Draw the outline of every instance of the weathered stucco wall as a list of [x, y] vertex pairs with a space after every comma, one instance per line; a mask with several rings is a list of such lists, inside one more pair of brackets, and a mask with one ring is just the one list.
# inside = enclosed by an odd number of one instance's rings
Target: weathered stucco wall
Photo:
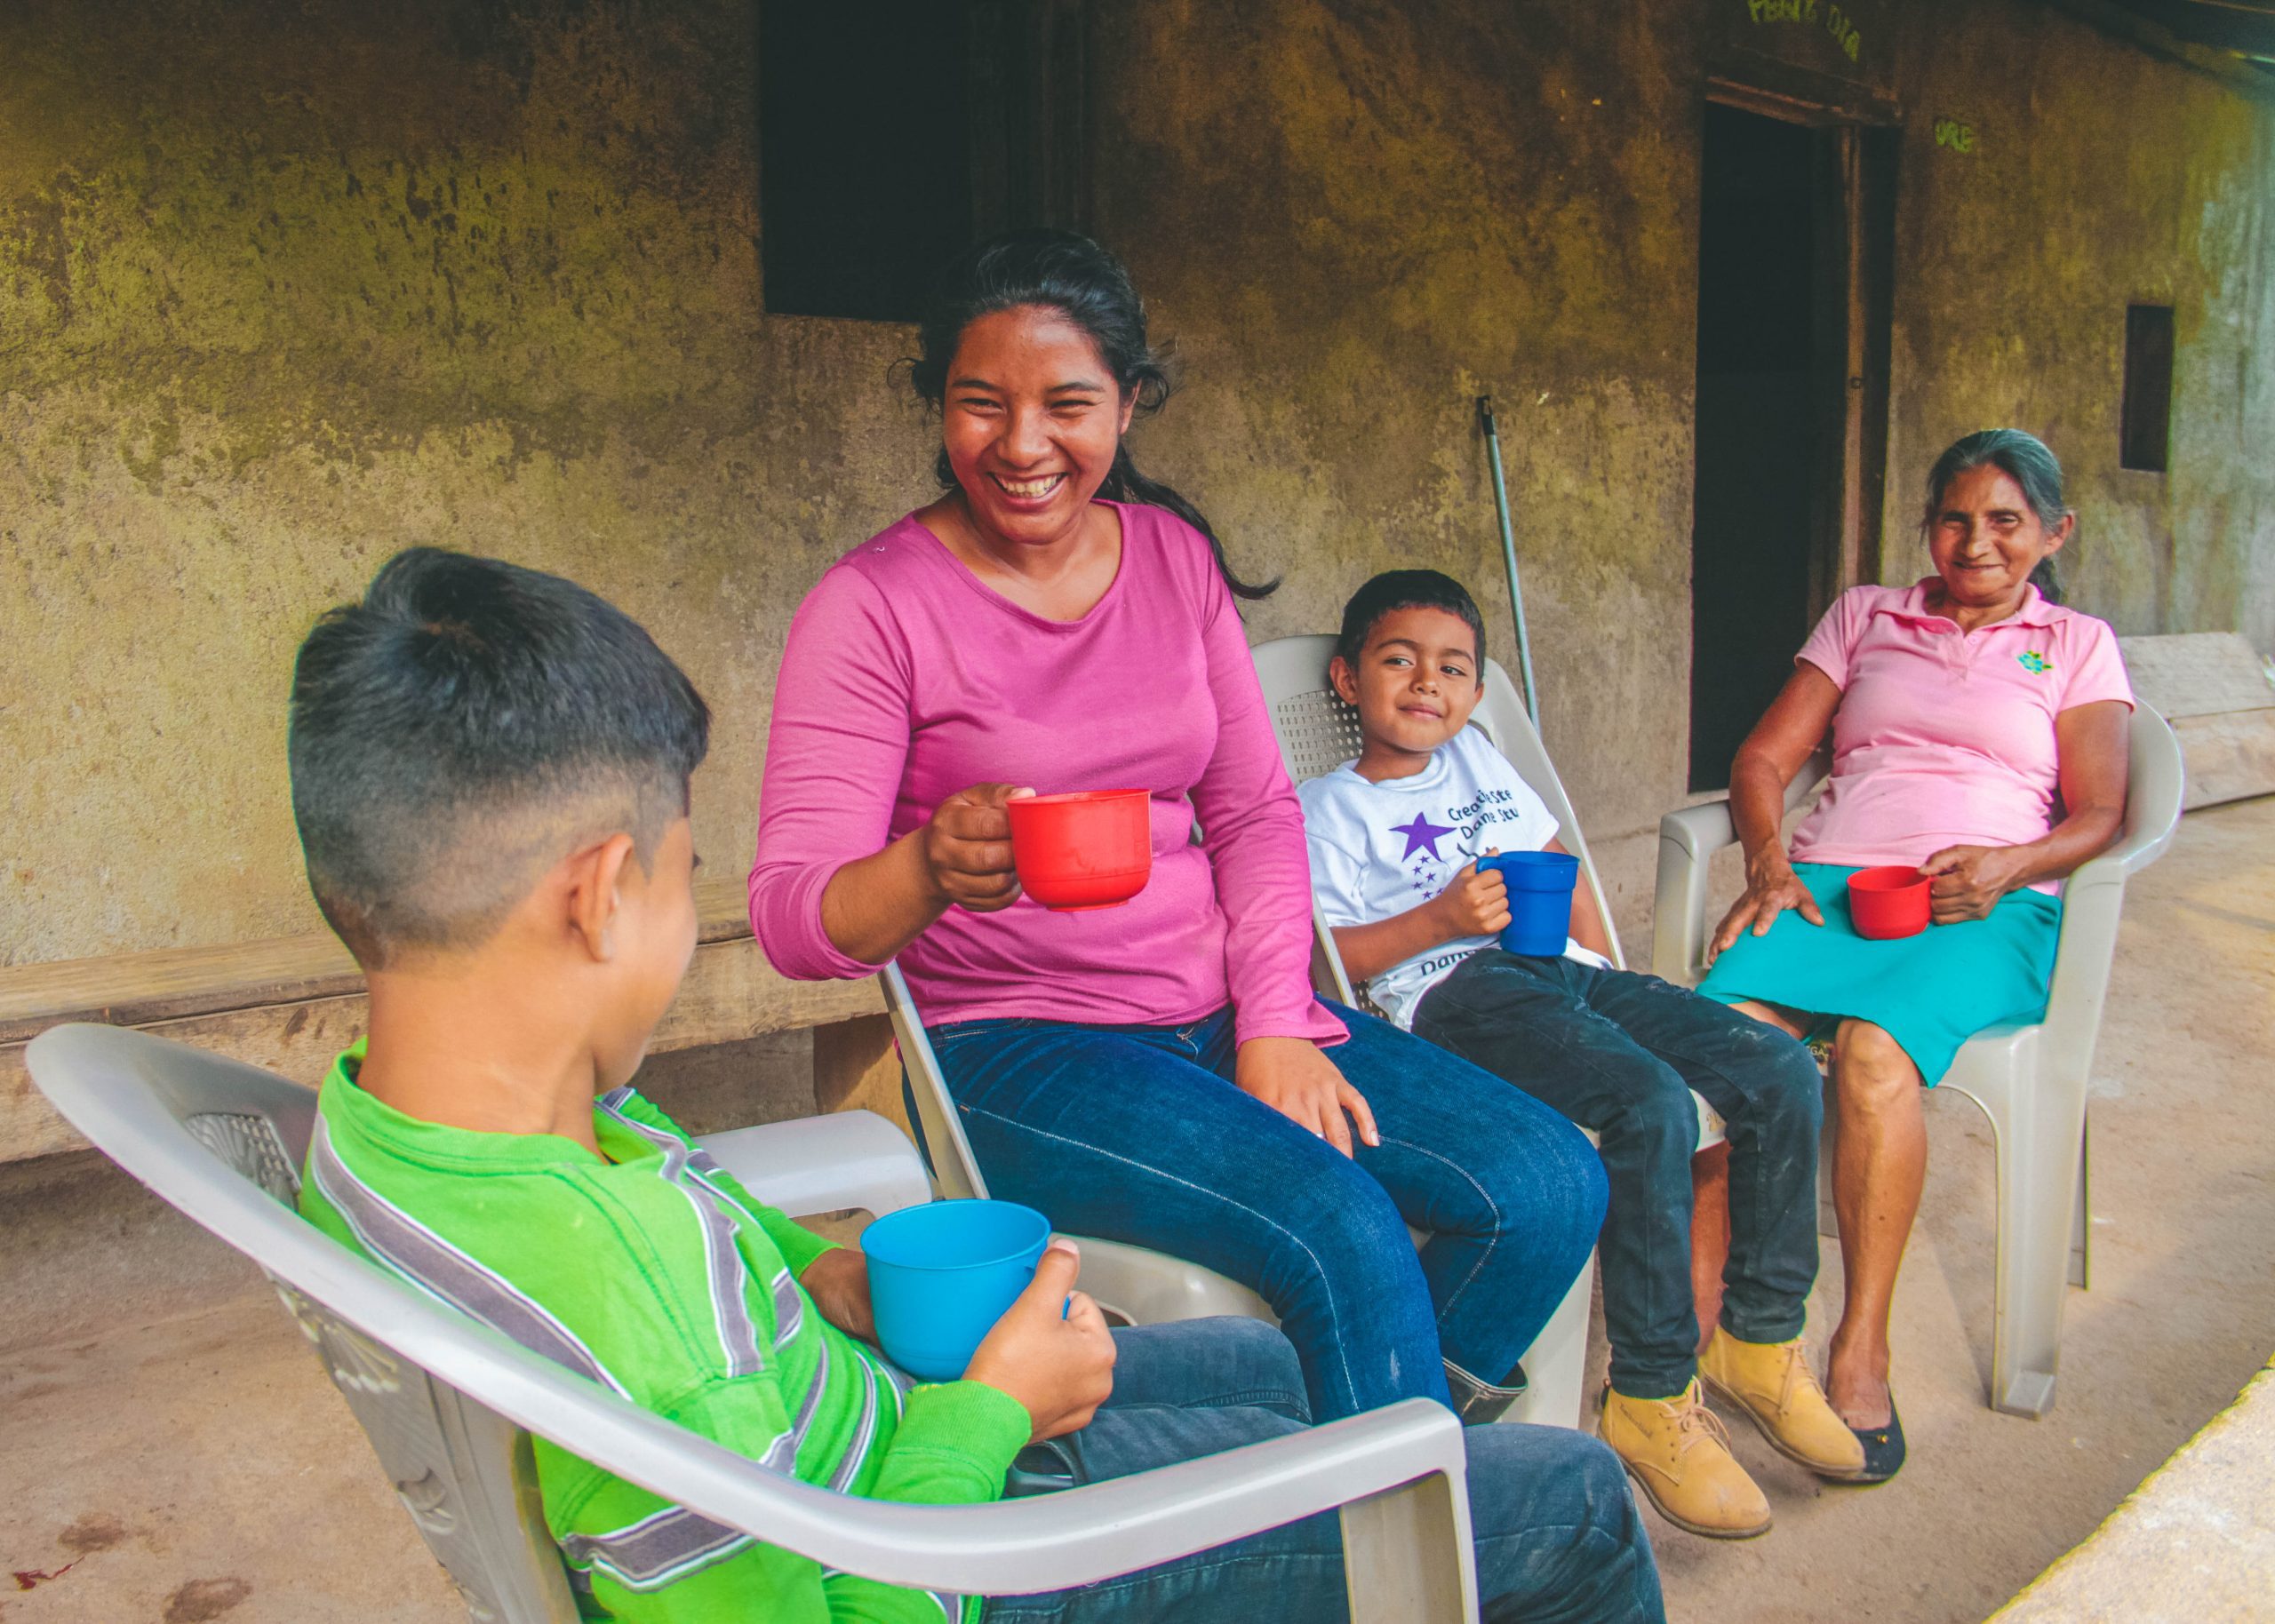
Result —
[[[1895, 38], [1908, 115], [1900, 176], [1885, 577], [1903, 581], [1928, 569], [1919, 533], [1924, 474], [1935, 456], [1961, 433], [2002, 422], [2033, 429], [2062, 457], [2079, 528], [2066, 561], [2073, 602], [2130, 633], [2239, 629], [2265, 654], [2275, 649], [2275, 84], [2257, 100], [2043, 6], [2010, 4], [1970, 8], [1967, 28], [1906, 30]], [[2119, 453], [2127, 304], [2172, 304], [2176, 325], [2170, 467], [2165, 474], [2120, 468]], [[1969, 127], [1969, 150], [1936, 144], [1932, 126], [1944, 117]]]
[[1152, 431], [1147, 452], [1185, 482], [1248, 558], [1287, 572], [1287, 587], [1249, 617], [1257, 635], [1333, 628], [1350, 592], [1377, 569], [1405, 564], [1441, 568], [1470, 583], [1487, 612], [1492, 653], [1515, 663], [1476, 394], [1496, 397], [1547, 735], [1575, 800], [1600, 838], [1643, 828], [1684, 793], [1697, 137], [1703, 85], [1682, 70], [1685, 33], [1639, 9], [1584, 13], [1529, 7], [1521, 27], [1491, 0], [1425, 7], [1333, 5], [1284, 0], [1276, 4], [1116, 7], [1098, 51], [1107, 84], [1098, 166], [1099, 228], [1124, 252], [1183, 349], [1196, 386]]
[[831, 555], [906, 506], [922, 482], [925, 434], [885, 378], [908, 336], [894, 328], [762, 317], [758, 296], [749, 33], [740, 8], [569, 6], [509, 15], [505, 6], [202, 4], [100, 10], [55, 3], [0, 21], [0, 374], [1, 751], [8, 760], [0, 959], [33, 960], [318, 927], [298, 874], [282, 756], [290, 653], [317, 610], [355, 593], [389, 552], [415, 541], [491, 553], [571, 575], [637, 613], [690, 672], [721, 716], [698, 792], [699, 840], [714, 863], [745, 860], [772, 678], [790, 609]]
[[[715, 864], [746, 855], [775, 663], [792, 608], [830, 557], [924, 496], [929, 433], [886, 376], [907, 330], [761, 313], [749, 8], [255, 0], [166, 0], [139, 10], [30, 0], [0, 24], [0, 964], [314, 928], [298, 874], [282, 765], [289, 653], [312, 617], [413, 540], [490, 552], [575, 576], [646, 620], [711, 697], [722, 723], [698, 790], [698, 837]], [[1698, 134], [1712, 7], [1100, 0], [1095, 38], [1098, 230], [1129, 258], [1185, 360], [1188, 388], [1135, 442], [1140, 460], [1201, 500], [1249, 571], [1286, 572], [1289, 587], [1252, 617], [1257, 635], [1326, 626], [1353, 585], [1392, 562], [1429, 562], [1472, 580], [1507, 652], [1489, 490], [1470, 402], [1489, 389], [1499, 402], [1551, 742], [1599, 841], [1640, 835], [1683, 792]], [[1978, 7], [1951, 0], [1864, 43], [1890, 53], [1905, 111], [1890, 506], [1891, 573], [1922, 459], [1956, 432], [1996, 419], [2044, 426], [2079, 473], [2082, 601], [2131, 631], [2237, 626], [2275, 642], [2268, 202], [2275, 130], [2264, 104], [2017, 0]], [[2168, 289], [2183, 309], [2175, 470], [2162, 478], [2112, 469], [2123, 300]], [[1970, 160], [1934, 147], [1929, 121], [1956, 112], [1984, 131]], [[1649, 842], [1630, 838], [1616, 864], [1633, 925]]]

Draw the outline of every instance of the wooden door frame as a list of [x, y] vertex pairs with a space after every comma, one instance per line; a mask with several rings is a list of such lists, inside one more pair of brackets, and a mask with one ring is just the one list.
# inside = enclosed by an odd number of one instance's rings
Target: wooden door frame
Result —
[[[1809, 555], [1811, 615], [1820, 615], [1847, 586], [1880, 580], [1886, 476], [1892, 311], [1894, 185], [1898, 129], [1894, 108], [1875, 98], [1814, 100], [1718, 76], [1709, 78], [1705, 100], [1824, 131], [1829, 138], [1818, 166], [1817, 249], [1832, 268], [1812, 280], [1824, 297], [1815, 308], [1817, 420], [1812, 446], [1813, 521], [1817, 537]], [[1816, 471], [1831, 470], [1832, 477], [1818, 483]]]

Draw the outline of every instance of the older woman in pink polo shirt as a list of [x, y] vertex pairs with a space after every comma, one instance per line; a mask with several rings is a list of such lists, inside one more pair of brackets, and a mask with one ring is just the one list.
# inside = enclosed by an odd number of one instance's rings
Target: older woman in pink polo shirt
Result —
[[[1866, 1448], [1868, 1481], [1885, 1480], [1902, 1465], [1905, 1444], [1889, 1388], [1888, 1326], [1893, 1287], [1923, 1186], [1927, 1143], [1919, 1087], [1937, 1083], [1968, 1035], [2000, 1022], [2037, 1020], [2045, 1006], [2061, 913], [2057, 881], [2110, 845], [2119, 831], [2126, 795], [2126, 716], [2133, 699], [2111, 627], [2055, 601], [2051, 561], [2073, 529], [2055, 458], [2031, 434], [2002, 428], [1965, 436], [1930, 471], [1924, 526], [1936, 573], [1908, 587], [1856, 586], [1837, 600], [1799, 653], [1794, 673], [1736, 755], [1729, 801], [1746, 863], [1747, 888], [1715, 932], [1704, 991], [1798, 1036], [1830, 1031], [1837, 1147], [1832, 1177], [1846, 1278], [1845, 1314], [1831, 1344], [1826, 1391]], [[1845, 902], [1845, 879], [1860, 866], [1912, 864], [1932, 880], [1932, 927], [1908, 939], [1872, 942], [1854, 934]], [[1830, 730], [1835, 760], [1826, 791], [1784, 848], [1778, 835], [1784, 791]]]

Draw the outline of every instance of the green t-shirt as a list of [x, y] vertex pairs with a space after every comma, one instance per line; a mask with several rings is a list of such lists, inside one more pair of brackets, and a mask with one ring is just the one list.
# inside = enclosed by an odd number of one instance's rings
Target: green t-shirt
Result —
[[[435, 1125], [399, 1113], [356, 1086], [362, 1044], [341, 1056], [323, 1086], [299, 1206], [315, 1225], [417, 1287], [650, 1410], [801, 1481], [861, 1497], [937, 1505], [994, 1501], [1031, 1424], [1024, 1407], [997, 1389], [967, 1381], [921, 1386], [823, 1318], [795, 1278], [829, 1244], [755, 1199], [656, 1108], [627, 1087], [595, 1101], [594, 1127], [604, 1160], [560, 1135], [488, 1134]], [[809, 1620], [973, 1624], [980, 1599], [907, 1590], [843, 1574], [706, 1520], [538, 1437], [534, 1451], [546, 1517], [593, 1614], [637, 1624], [784, 1624]]]

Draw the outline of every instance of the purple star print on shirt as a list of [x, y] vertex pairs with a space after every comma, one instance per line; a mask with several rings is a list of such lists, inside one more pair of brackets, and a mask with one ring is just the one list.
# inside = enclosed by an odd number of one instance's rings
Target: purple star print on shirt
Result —
[[1453, 832], [1452, 827], [1437, 825], [1429, 821], [1425, 814], [1417, 814], [1412, 823], [1405, 825], [1392, 825], [1390, 832], [1404, 835], [1408, 843], [1401, 859], [1410, 857], [1426, 847], [1430, 856], [1433, 861], [1439, 858], [1436, 843], [1439, 838]]

